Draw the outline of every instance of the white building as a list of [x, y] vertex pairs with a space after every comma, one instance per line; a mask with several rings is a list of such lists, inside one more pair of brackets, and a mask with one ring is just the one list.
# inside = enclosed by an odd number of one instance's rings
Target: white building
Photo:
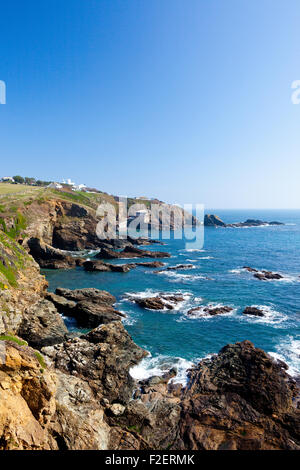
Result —
[[13, 178], [14, 177], [2, 177], [1, 181], [4, 182], [10, 182], [14, 183], [15, 182]]
[[49, 183], [48, 188], [58, 189], [62, 189], [64, 187], [59, 183], [54, 182], [50, 184]]

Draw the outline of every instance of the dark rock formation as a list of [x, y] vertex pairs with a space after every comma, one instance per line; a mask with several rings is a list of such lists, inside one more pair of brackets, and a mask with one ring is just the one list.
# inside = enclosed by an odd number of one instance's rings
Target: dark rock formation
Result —
[[91, 288], [71, 290], [62, 288], [56, 288], [56, 294], [49, 294], [48, 296], [55, 304], [58, 310], [66, 316], [70, 316], [76, 319], [78, 326], [88, 328], [94, 328], [100, 325], [114, 321], [119, 321], [124, 315], [113, 307], [113, 305], [116, 301], [115, 297], [105, 291], [101, 291], [97, 289]]
[[41, 347], [63, 342], [68, 337], [68, 331], [61, 317], [52, 302], [46, 300], [42, 300], [32, 307], [23, 318], [22, 322], [18, 330], [18, 334], [27, 341], [29, 345], [35, 348], [41, 348]]
[[141, 266], [142, 267], [159, 268], [164, 266], [165, 264], [165, 263], [158, 261], [155, 261], [151, 262], [143, 262], [135, 263], [136, 268], [137, 267]]
[[254, 276], [256, 278], [260, 280], [276, 280], [283, 279], [283, 276], [277, 273], [274, 273], [270, 271], [267, 271], [263, 270], [263, 271], [255, 273]]
[[265, 316], [263, 311], [259, 309], [256, 307], [246, 307], [243, 312], [243, 314], [248, 315], [256, 316], [261, 317]]
[[132, 395], [134, 385], [134, 381], [129, 374], [129, 369], [148, 354], [133, 342], [131, 338], [124, 328], [121, 322], [113, 322], [108, 324], [100, 326], [86, 335], [72, 339], [62, 345], [57, 345], [52, 347], [44, 348], [43, 352], [57, 369], [64, 373], [70, 374], [74, 374], [88, 384], [92, 390], [94, 395], [98, 400], [104, 397], [108, 399], [110, 403], [117, 401], [120, 403], [127, 403]]
[[281, 274], [272, 272], [273, 271], [262, 270], [260, 271], [254, 268], [252, 268], [248, 266], [244, 266], [243, 269], [247, 270], [249, 272], [254, 273], [254, 277], [260, 280], [279, 280], [285, 278]]
[[125, 273], [128, 272], [136, 266], [134, 263], [128, 264], [117, 265], [106, 263], [101, 262], [103, 261], [95, 260], [96, 261], [91, 260], [84, 263], [83, 264], [83, 268], [87, 271], [91, 271], [91, 272], [95, 271], [102, 272], [121, 272]]
[[131, 258], [135, 258], [139, 257], [148, 258], [163, 258], [170, 257], [170, 254], [166, 252], [144, 250], [131, 246], [126, 246], [123, 251], [119, 252], [110, 249], [102, 248], [96, 257], [100, 259], [108, 259]]
[[128, 298], [133, 301], [143, 308], [153, 310], [173, 310], [176, 304], [185, 300], [181, 294], [160, 294], [156, 296], [146, 298], [142, 298], [131, 296]]
[[204, 225], [207, 226], [220, 226], [225, 227], [226, 225], [217, 215], [211, 214], [206, 214], [204, 218]]
[[179, 427], [179, 436], [172, 447], [176, 449], [209, 450], [235, 449], [242, 450], [279, 449], [300, 449], [300, 411], [293, 406], [293, 399], [297, 393], [295, 381], [285, 373], [286, 365], [274, 360], [263, 351], [254, 347], [248, 340], [243, 342], [225, 346], [218, 355], [206, 360], [201, 361], [198, 366], [189, 373], [189, 383], [183, 394], [182, 409]]
[[32, 238], [27, 241], [30, 253], [33, 257], [42, 268], [57, 269], [66, 269], [73, 268], [77, 265], [75, 259], [58, 249], [54, 248], [37, 238]]
[[163, 269], [156, 271], [158, 273], [166, 271], [186, 270], [187, 270], [195, 268], [193, 264], [179, 264], [175, 266], [169, 266]]
[[230, 312], [233, 311], [233, 308], [227, 306], [223, 306], [217, 307], [210, 306], [206, 307], [196, 307], [191, 309], [186, 313], [189, 315], [193, 315], [196, 313], [200, 313], [206, 315], [212, 315], [210, 316], [225, 314]]
[[204, 225], [207, 226], [212, 226], [216, 227], [220, 226], [223, 227], [240, 228], [255, 227], [269, 225], [284, 225], [283, 223], [275, 221], [269, 222], [264, 221], [257, 219], [248, 219], [244, 222], [233, 223], [231, 224], [227, 224], [221, 220], [218, 216], [211, 214], [206, 214], [204, 218]]

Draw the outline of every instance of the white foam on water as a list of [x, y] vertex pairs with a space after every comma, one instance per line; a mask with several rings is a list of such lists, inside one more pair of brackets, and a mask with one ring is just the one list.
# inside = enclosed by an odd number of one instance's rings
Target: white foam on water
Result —
[[241, 268], [235, 268], [237, 269], [233, 269], [229, 270], [229, 273], [238, 274], [240, 274], [245, 270]]
[[202, 275], [198, 274], [193, 275], [191, 274], [185, 274], [172, 271], [162, 271], [156, 274], [163, 275], [164, 275], [170, 278], [172, 282], [190, 281], [192, 282], [196, 280], [202, 279], [206, 279], [206, 277]]
[[193, 366], [195, 362], [186, 360], [186, 359], [179, 357], [175, 357], [160, 355], [152, 357], [149, 352], [149, 356], [145, 358], [137, 365], [131, 368], [129, 372], [132, 377], [137, 380], [143, 380], [152, 376], [160, 376], [169, 371], [172, 367], [176, 367], [178, 372], [176, 376], [170, 380], [174, 383], [180, 383], [185, 386], [187, 382], [187, 370]]
[[252, 307], [256, 308], [260, 310], [264, 313], [264, 317], [258, 317], [258, 316], [242, 314], [241, 319], [248, 321], [252, 323], [260, 323], [272, 325], [279, 325], [283, 322], [289, 319], [290, 318], [286, 315], [282, 313], [275, 310], [272, 306], [262, 305], [253, 305], [250, 307]]
[[[166, 307], [164, 309], [154, 310], [158, 312], [163, 311], [176, 312], [182, 309], [183, 306], [189, 301], [191, 297], [191, 293], [179, 290], [175, 292], [167, 292], [155, 291], [151, 289], [146, 289], [145, 291], [134, 293], [128, 293], [124, 294], [129, 298], [122, 299], [126, 301], [134, 301], [134, 299], [145, 299], [154, 297], [171, 296], [181, 296], [183, 299], [183, 301], [175, 302], [171, 299], [165, 298], [167, 299], [162, 299], [164, 303], [171, 304], [173, 307], [172, 311]], [[148, 310], [154, 311], [151, 309], [145, 309]]]
[[[277, 271], [273, 273], [275, 274], [279, 274], [284, 277], [280, 279], [266, 279], [260, 282], [276, 282], [289, 283], [300, 282], [300, 276], [296, 275], [286, 274], [279, 271]], [[247, 274], [255, 279], [254, 275], [255, 273], [260, 274], [264, 274], [262, 270], [256, 268], [252, 268], [257, 270], [252, 272], [247, 270], [246, 268], [237, 268], [227, 271], [230, 273], [236, 274], [240, 274], [244, 273]], [[269, 270], [264, 270], [267, 271]]]
[[271, 356], [278, 360], [281, 360], [286, 363], [290, 368], [286, 371], [292, 376], [299, 376], [300, 372], [300, 335], [294, 336], [288, 336], [281, 342], [276, 346], [276, 352], [268, 352]]
[[229, 312], [215, 315], [211, 315], [204, 310], [207, 308], [213, 309], [216, 308], [220, 308], [225, 307], [225, 305], [220, 303], [209, 303], [211, 304], [196, 306], [197, 310], [192, 313], [188, 314], [186, 311], [183, 318], [182, 319], [188, 320], [186, 319], [199, 319], [203, 320], [212, 319], [218, 317], [227, 317], [232, 316], [237, 313], [238, 308], [236, 308], [230, 305], [226, 305], [232, 308], [233, 309]]

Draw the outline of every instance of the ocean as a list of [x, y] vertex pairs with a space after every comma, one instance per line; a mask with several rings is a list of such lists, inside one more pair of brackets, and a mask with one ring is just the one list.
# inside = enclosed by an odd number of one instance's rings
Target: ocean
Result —
[[[150, 249], [170, 252], [171, 257], [164, 260], [170, 267], [179, 264], [193, 264], [193, 269], [157, 273], [151, 268], [136, 268], [127, 273], [86, 272], [81, 268], [66, 271], [43, 270], [49, 282], [49, 290], [54, 291], [56, 287], [75, 288], [93, 287], [106, 290], [117, 297], [116, 308], [125, 313], [124, 325], [136, 343], [148, 351], [150, 355], [130, 371], [132, 376], [138, 379], [161, 373], [176, 365], [178, 371], [176, 381], [186, 383], [186, 370], [201, 359], [216, 353], [226, 344], [247, 339], [277, 358], [285, 361], [289, 367], [288, 373], [295, 375], [300, 372], [300, 210], [220, 210], [209, 212], [218, 214], [226, 223], [240, 222], [250, 218], [284, 222], [284, 226], [268, 226], [245, 228], [205, 228], [204, 249], [186, 248], [183, 240], [167, 240], [163, 246], [155, 245]], [[128, 294], [150, 296], [160, 293], [183, 293], [184, 300], [173, 310], [156, 311], [144, 310], [124, 296]], [[188, 309], [209, 305], [224, 305], [232, 307], [233, 311], [227, 314], [212, 316], [200, 314], [187, 315]], [[277, 272], [284, 276], [282, 280], [262, 281], [254, 278], [252, 274], [242, 269], [243, 265], [259, 269], [264, 269]], [[264, 311], [265, 317], [255, 317], [241, 314], [246, 306], [257, 306]], [[70, 330], [78, 330], [75, 321], [65, 318], [66, 323]], [[117, 260], [116, 263], [127, 263], [129, 260]]]

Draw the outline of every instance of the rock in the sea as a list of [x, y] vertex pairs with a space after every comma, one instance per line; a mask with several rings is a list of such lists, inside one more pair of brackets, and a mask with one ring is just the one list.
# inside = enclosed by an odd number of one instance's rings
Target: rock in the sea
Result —
[[254, 273], [254, 277], [260, 280], [278, 280], [283, 279], [283, 276], [281, 274], [272, 272], [273, 271], [262, 270], [260, 271], [254, 268], [248, 266], [244, 266], [243, 269], [249, 272]]
[[135, 263], [136, 268], [137, 267], [141, 266], [141, 267], [158, 268], [162, 267], [166, 264], [165, 263], [158, 261], [155, 261], [151, 262], [143, 262]]
[[129, 299], [136, 303], [141, 307], [146, 309], [155, 310], [173, 310], [178, 303], [184, 301], [184, 297], [180, 294], [160, 294], [156, 296], [143, 298], [133, 296], [129, 296]]
[[135, 303], [136, 303], [141, 307], [146, 309], [155, 310], [163, 310], [165, 309], [172, 310], [175, 308], [171, 304], [166, 302], [162, 299], [158, 297], [151, 297], [147, 298], [139, 298], [135, 299]]
[[124, 273], [128, 272], [136, 266], [135, 263], [117, 265], [117, 264], [102, 263], [104, 262], [97, 260], [91, 261], [93, 260], [90, 260], [83, 263], [84, 270], [93, 272], [97, 271], [98, 272], [120, 272]]
[[57, 288], [55, 294], [50, 294], [49, 296], [55, 303], [59, 311], [67, 316], [70, 316], [76, 319], [78, 326], [88, 328], [94, 328], [100, 325], [114, 321], [118, 321], [125, 315], [113, 308], [113, 305], [116, 301], [115, 297], [107, 292], [92, 288], [78, 289], [73, 290], [61, 288]]
[[206, 214], [204, 218], [204, 225], [207, 226], [221, 226], [223, 227], [227, 225], [216, 215], [212, 214]]
[[261, 317], [265, 316], [263, 311], [260, 309], [256, 307], [246, 307], [243, 312], [243, 314], [248, 315], [256, 316]]
[[266, 271], [264, 270], [260, 272], [256, 272], [254, 275], [254, 277], [260, 280], [278, 280], [283, 279], [283, 276], [278, 273], [274, 273], [270, 271]]
[[193, 264], [179, 264], [175, 266], [169, 266], [163, 269], [156, 271], [158, 273], [166, 271], [186, 270], [187, 270], [195, 268]]
[[131, 246], [126, 246], [123, 251], [118, 252], [110, 249], [102, 248], [96, 257], [100, 259], [109, 259], [132, 258], [138, 258], [136, 257], [143, 258], [163, 258], [170, 257], [170, 254], [166, 252], [154, 251], [144, 250]]
[[75, 259], [60, 250], [53, 247], [45, 243], [41, 240], [37, 238], [31, 238], [26, 242], [30, 250], [30, 253], [37, 262], [42, 268], [57, 269], [68, 269], [73, 268], [77, 265]]
[[196, 307], [191, 309], [186, 313], [189, 315], [194, 315], [198, 313], [205, 315], [211, 315], [211, 316], [224, 314], [229, 313], [234, 310], [232, 309], [234, 308], [227, 306], [217, 306], [219, 307], [210, 306], [206, 307], [200, 306], [201, 307]]
[[262, 350], [254, 347], [248, 340], [241, 343], [226, 345], [216, 356], [202, 361], [193, 369], [189, 373], [189, 382], [183, 394], [182, 409], [179, 426], [179, 434], [172, 447], [176, 449], [193, 450], [221, 450], [230, 449], [235, 450], [300, 449], [300, 410], [296, 409], [293, 400], [297, 393], [297, 388], [295, 382], [285, 371], [286, 367], [283, 363], [274, 360]]
[[74, 375], [87, 383], [92, 390], [95, 396], [99, 400], [104, 397], [108, 399], [110, 403], [119, 402], [117, 403], [126, 404], [132, 396], [134, 385], [134, 381], [129, 373], [129, 369], [138, 363], [141, 359], [147, 355], [145, 351], [134, 343], [121, 322], [113, 322], [100, 326], [87, 334], [70, 340], [61, 345], [57, 345], [43, 349], [43, 353], [47, 356], [52, 364], [63, 373]]
[[24, 316], [21, 324], [18, 330], [18, 334], [28, 342], [31, 347], [38, 348], [62, 342], [67, 338], [68, 332], [63, 320], [59, 314], [53, 303], [48, 300], [41, 300], [30, 308]]

